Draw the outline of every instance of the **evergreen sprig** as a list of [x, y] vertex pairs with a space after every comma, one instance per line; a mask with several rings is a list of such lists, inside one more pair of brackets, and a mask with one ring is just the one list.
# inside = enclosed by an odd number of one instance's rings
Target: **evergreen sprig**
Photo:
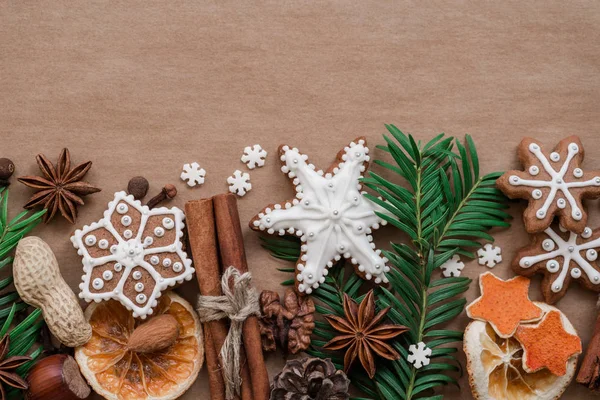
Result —
[[[404, 180], [392, 181], [372, 171], [362, 182], [375, 193], [364, 195], [386, 210], [378, 215], [410, 238], [407, 243], [391, 243], [391, 250], [383, 252], [392, 267], [388, 275], [390, 286], [376, 288], [377, 308], [393, 307], [388, 315], [392, 322], [410, 327], [409, 331], [390, 343], [402, 356], [396, 361], [378, 360], [376, 377], [370, 381], [357, 367], [350, 372], [352, 383], [372, 399], [441, 399], [442, 395], [436, 394], [435, 389], [446, 384], [458, 385], [455, 376], [462, 369], [455, 355], [459, 351], [454, 343], [462, 341], [463, 332], [445, 329], [443, 325], [460, 314], [464, 309], [466, 302], [460, 295], [468, 289], [471, 279], [464, 277], [445, 278], [433, 272], [456, 254], [473, 258], [473, 250], [481, 247], [481, 241], [494, 241], [489, 231], [492, 227], [510, 227], [507, 199], [494, 185], [501, 173], [493, 173], [481, 176], [478, 155], [472, 138], [467, 135], [465, 145], [451, 137], [440, 134], [424, 145], [392, 125], [385, 125], [390, 135], [383, 135], [387, 145], [377, 147], [391, 155], [393, 162], [374, 160], [377, 164]], [[373, 284], [362, 280], [355, 274], [346, 274], [343, 267], [333, 269], [319, 289], [311, 294], [317, 301], [317, 312], [324, 315], [331, 314], [343, 316], [342, 300], [344, 292], [359, 302], [366, 289]], [[317, 322], [309, 354], [323, 358], [330, 358], [340, 369], [343, 364], [343, 353], [324, 350], [323, 345], [337, 335], [327, 322]], [[298, 238], [264, 238], [263, 246], [278, 258], [295, 262], [300, 254]], [[430, 364], [419, 369], [414, 368], [407, 360], [409, 345], [424, 342], [432, 351]], [[292, 273], [294, 268], [281, 268]], [[283, 283], [293, 284], [293, 279]]]
[[[15, 321], [18, 316], [28, 309], [28, 305], [22, 301], [17, 292], [13, 290], [0, 295], [0, 339], [7, 333], [10, 337], [9, 351], [7, 357], [19, 355], [29, 355], [33, 359], [14, 370], [17, 374], [24, 376], [42, 354], [43, 347], [34, 348], [44, 323], [40, 309], [36, 309], [15, 325]], [[24, 210], [11, 220], [8, 219], [8, 205], [9, 193], [7, 187], [1, 187], [0, 192], [0, 271], [13, 262], [13, 257], [10, 255], [20, 240], [39, 224], [46, 210], [33, 213]], [[9, 287], [13, 282], [12, 272], [8, 277], [0, 280], [0, 292]], [[11, 387], [7, 392], [7, 398], [13, 398], [18, 397], [20, 391]]]

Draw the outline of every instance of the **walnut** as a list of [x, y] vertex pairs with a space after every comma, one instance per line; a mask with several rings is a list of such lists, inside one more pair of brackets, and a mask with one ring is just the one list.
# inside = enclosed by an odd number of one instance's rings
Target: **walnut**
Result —
[[260, 301], [262, 317], [259, 320], [262, 342], [264, 351], [275, 351], [278, 345], [287, 353], [295, 354], [308, 348], [311, 341], [311, 335], [315, 326], [314, 319], [315, 306], [311, 298], [304, 296], [298, 296], [292, 288], [286, 290], [282, 304], [278, 293], [270, 291], [263, 291], [260, 297]]

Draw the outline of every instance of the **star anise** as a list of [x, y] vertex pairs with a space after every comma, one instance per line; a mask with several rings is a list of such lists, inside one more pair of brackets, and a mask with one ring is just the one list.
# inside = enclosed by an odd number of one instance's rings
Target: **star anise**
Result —
[[77, 205], [83, 205], [84, 203], [81, 197], [97, 192], [101, 190], [82, 180], [92, 166], [91, 160], [71, 168], [70, 152], [64, 147], [59, 157], [56, 167], [42, 154], [37, 154], [36, 159], [43, 176], [24, 176], [17, 179], [28, 187], [38, 190], [23, 207], [29, 209], [42, 205], [47, 211], [43, 218], [46, 223], [52, 220], [58, 209], [63, 217], [73, 224], [77, 217]]
[[27, 382], [13, 371], [18, 367], [31, 360], [31, 357], [25, 356], [13, 356], [6, 359], [9, 349], [10, 338], [6, 334], [0, 342], [0, 400], [6, 400], [7, 396], [5, 390], [5, 386], [26, 390], [28, 386]]
[[324, 348], [335, 350], [347, 349], [344, 359], [344, 371], [348, 372], [354, 361], [358, 357], [363, 367], [367, 372], [370, 378], [374, 377], [376, 369], [373, 353], [389, 360], [395, 360], [400, 358], [400, 354], [391, 346], [385, 342], [409, 330], [403, 325], [381, 324], [386, 315], [389, 311], [390, 307], [383, 309], [376, 316], [374, 293], [371, 289], [359, 305], [345, 293], [343, 304], [345, 318], [333, 315], [326, 315], [325, 317], [334, 329], [341, 333], [326, 344]]

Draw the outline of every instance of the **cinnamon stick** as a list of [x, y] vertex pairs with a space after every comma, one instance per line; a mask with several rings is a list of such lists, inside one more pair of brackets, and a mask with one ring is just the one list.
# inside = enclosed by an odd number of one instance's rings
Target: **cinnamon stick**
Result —
[[[222, 264], [224, 268], [235, 266], [241, 273], [246, 273], [248, 269], [239, 215], [237, 205], [236, 195], [229, 193], [215, 196], [213, 202], [217, 233]], [[247, 359], [247, 364], [249, 368], [252, 392], [255, 400], [265, 400], [269, 398], [270, 388], [268, 374], [264, 360], [258, 319], [254, 315], [245, 321], [243, 327], [243, 341]]]
[[[220, 272], [217, 249], [214, 221], [213, 203], [211, 199], [203, 199], [187, 202], [185, 206], [186, 220], [192, 257], [197, 275], [201, 295], [217, 296], [221, 295], [220, 280]], [[228, 329], [225, 320], [211, 321], [204, 324], [205, 338], [205, 347], [207, 370], [209, 377], [210, 400], [225, 400], [225, 386], [221, 370], [221, 366], [218, 354], [227, 334]]]
[[[585, 355], [576, 379], [577, 382], [587, 387], [592, 391], [597, 393], [600, 392], [600, 311], [598, 312], [592, 338], [586, 350]], [[600, 299], [599, 297], [598, 305], [600, 306]]]

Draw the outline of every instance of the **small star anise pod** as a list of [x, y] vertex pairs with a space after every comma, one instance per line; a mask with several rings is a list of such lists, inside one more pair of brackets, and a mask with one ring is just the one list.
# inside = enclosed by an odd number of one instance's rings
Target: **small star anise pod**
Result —
[[9, 349], [10, 338], [6, 334], [0, 342], [0, 400], [6, 400], [7, 396], [5, 390], [5, 386], [26, 390], [28, 386], [27, 382], [17, 374], [13, 370], [31, 360], [31, 357], [25, 356], [13, 356], [6, 359]]
[[347, 349], [344, 359], [344, 370], [346, 374], [357, 357], [371, 379], [375, 376], [376, 368], [373, 353], [389, 360], [395, 360], [400, 358], [400, 354], [385, 342], [409, 330], [403, 325], [381, 324], [386, 315], [389, 311], [390, 307], [383, 309], [376, 316], [374, 293], [371, 289], [359, 305], [345, 293], [343, 304], [345, 318], [327, 314], [325, 317], [334, 329], [341, 333], [326, 344], [324, 348], [335, 350]]
[[56, 167], [42, 154], [37, 154], [36, 159], [43, 176], [25, 176], [18, 178], [19, 182], [37, 191], [24, 206], [28, 210], [42, 205], [47, 211], [42, 220], [46, 223], [52, 220], [58, 209], [63, 217], [73, 224], [77, 217], [77, 205], [83, 205], [84, 203], [81, 197], [97, 192], [101, 190], [82, 180], [92, 166], [91, 160], [71, 168], [70, 152], [64, 147], [59, 157]]

